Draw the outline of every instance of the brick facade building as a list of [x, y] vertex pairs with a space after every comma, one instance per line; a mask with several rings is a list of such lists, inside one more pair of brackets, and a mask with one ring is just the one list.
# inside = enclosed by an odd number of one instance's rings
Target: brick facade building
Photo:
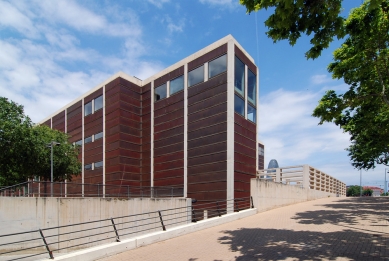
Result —
[[116, 74], [84, 95], [45, 119], [40, 123], [65, 132], [71, 136], [70, 141], [81, 145], [80, 156], [83, 165], [82, 174], [72, 182], [125, 185], [144, 187], [170, 186], [183, 188], [184, 196], [203, 201], [246, 197], [250, 195], [250, 179], [255, 177], [259, 161], [258, 130], [257, 126], [258, 90], [258, 70], [253, 60], [233, 37], [229, 35], [143, 81], [122, 73]]

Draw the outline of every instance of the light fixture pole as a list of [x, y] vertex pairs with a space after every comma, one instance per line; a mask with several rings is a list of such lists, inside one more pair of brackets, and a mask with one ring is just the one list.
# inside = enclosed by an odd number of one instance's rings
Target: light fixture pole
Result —
[[51, 148], [51, 197], [53, 197], [53, 147], [56, 145], [60, 145], [60, 143], [54, 141], [50, 141], [52, 142], [50, 143], [46, 146]]
[[360, 169], [360, 198], [362, 195], [362, 169]]
[[384, 193], [387, 193], [388, 191], [388, 189], [387, 184], [388, 186], [387, 181], [386, 177], [387, 175], [387, 170], [385, 167], [385, 180], [384, 189]]

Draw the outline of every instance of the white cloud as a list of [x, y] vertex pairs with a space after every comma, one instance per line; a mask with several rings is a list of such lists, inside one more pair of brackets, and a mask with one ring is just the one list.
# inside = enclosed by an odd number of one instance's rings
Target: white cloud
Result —
[[166, 23], [167, 24], [167, 28], [169, 32], [170, 33], [179, 32], [183, 32], [183, 28], [185, 27], [185, 19], [181, 19], [177, 22], [173, 22], [173, 21], [169, 15], [167, 15], [162, 19], [162, 23]]
[[4, 1], [0, 1], [0, 25], [3, 27], [11, 27], [18, 31], [19, 32], [26, 35], [30, 37], [36, 37], [38, 34], [37, 30], [34, 26], [30, 18], [24, 14], [13, 5], [12, 5], [8, 2]]
[[269, 160], [275, 158], [281, 166], [285, 166], [306, 164], [310, 164], [316, 167], [315, 164], [320, 164], [329, 163], [335, 154], [339, 154], [343, 158], [347, 159], [347, 153], [344, 149], [349, 146], [349, 135], [344, 133], [337, 127], [333, 124], [326, 124], [318, 126], [318, 119], [311, 116], [313, 110], [322, 93], [300, 92], [287, 91], [280, 89], [261, 97], [259, 111], [261, 116], [259, 124], [259, 130], [260, 138], [265, 145], [265, 166], [267, 166]]
[[332, 79], [328, 77], [329, 76], [325, 74], [321, 74], [319, 75], [315, 75], [311, 77], [311, 82], [315, 85], [317, 85], [325, 83], [332, 81]]
[[200, 0], [200, 3], [204, 4], [208, 4], [212, 6], [216, 6], [220, 8], [225, 8], [225, 7], [229, 8], [233, 8], [237, 6], [238, 6], [237, 1], [231, 0]]
[[168, 3], [171, 1], [169, 0], [147, 0], [148, 2], [156, 6], [156, 7], [161, 9], [163, 5], [163, 4]]

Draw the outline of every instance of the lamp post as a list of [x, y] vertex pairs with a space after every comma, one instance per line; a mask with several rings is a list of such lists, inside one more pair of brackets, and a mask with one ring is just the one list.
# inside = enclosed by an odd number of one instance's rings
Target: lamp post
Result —
[[48, 145], [46, 146], [51, 148], [51, 197], [53, 197], [53, 147], [57, 145], [60, 145], [60, 143], [53, 141], [50, 142], [52, 143], [46, 144]]
[[387, 193], [388, 191], [388, 187], [386, 186], [388, 186], [386, 177], [387, 175], [387, 170], [385, 167], [385, 181], [384, 186], [385, 184], [384, 189], [384, 193]]
[[362, 169], [360, 169], [360, 198], [362, 195]]

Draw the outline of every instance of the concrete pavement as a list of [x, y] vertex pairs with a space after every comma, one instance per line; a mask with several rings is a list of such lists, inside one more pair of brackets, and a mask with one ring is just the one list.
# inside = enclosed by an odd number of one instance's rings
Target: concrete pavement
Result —
[[185, 260], [189, 261], [210, 260], [236, 260], [240, 261], [251, 260], [389, 260], [389, 197], [384, 198], [328, 198], [296, 204], [271, 210], [229, 223], [164, 241], [118, 254], [107, 258], [99, 259], [103, 261], [114, 260]]

